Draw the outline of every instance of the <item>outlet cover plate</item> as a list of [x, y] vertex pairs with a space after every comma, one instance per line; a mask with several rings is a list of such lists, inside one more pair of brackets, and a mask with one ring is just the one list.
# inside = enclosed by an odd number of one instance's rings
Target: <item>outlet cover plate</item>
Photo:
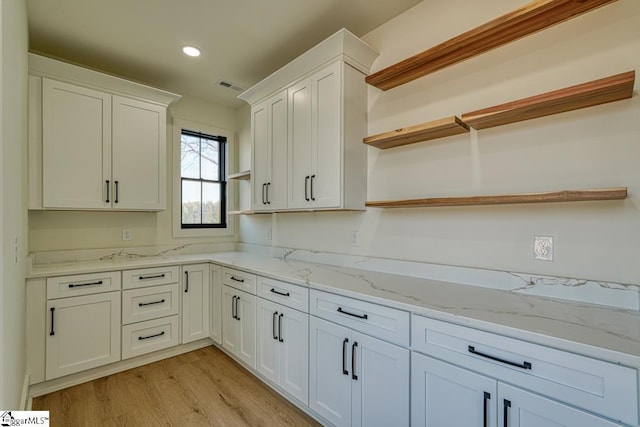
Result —
[[546, 261], [553, 262], [553, 236], [534, 236], [534, 260]]

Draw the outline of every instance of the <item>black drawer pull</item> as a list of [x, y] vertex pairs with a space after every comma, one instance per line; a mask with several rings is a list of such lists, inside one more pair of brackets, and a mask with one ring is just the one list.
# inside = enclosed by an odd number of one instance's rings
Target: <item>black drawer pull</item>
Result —
[[338, 307], [337, 311], [344, 314], [362, 319], [368, 319], [368, 315], [366, 314], [360, 315], [352, 313], [349, 312], [344, 310], [340, 307]]
[[284, 340], [282, 336], [282, 320], [284, 315], [282, 312], [279, 316], [278, 323], [278, 330], [279, 336], [278, 341], [282, 343]]
[[348, 375], [349, 373], [347, 369], [346, 352], [347, 352], [346, 348], [349, 341], [348, 338], [345, 338], [343, 342], [343, 375]]
[[285, 293], [281, 292], [278, 291], [273, 288], [270, 291], [270, 292], [283, 296], [289, 297], [290, 295], [290, 293], [288, 292]]
[[272, 335], [274, 340], [278, 340], [278, 338], [276, 330], [276, 318], [278, 314], [277, 310], [276, 312], [273, 313], [272, 324]]
[[54, 317], [55, 307], [51, 307], [50, 309], [51, 317], [51, 323], [50, 336], [54, 336], [55, 335], [54, 326]]
[[358, 380], [358, 376], [356, 374], [356, 352], [357, 342], [354, 342], [352, 346], [352, 379], [354, 380]]
[[238, 318], [236, 316], [236, 300], [237, 296], [233, 296], [232, 299], [231, 309], [232, 313], [232, 318], [234, 319]]
[[236, 278], [235, 276], [231, 276], [230, 279], [235, 281], [237, 282], [244, 283], [245, 280], [241, 278]]
[[138, 279], [141, 280], [147, 280], [160, 278], [164, 278], [165, 276], [164, 272], [163, 274], [146, 276], [139, 276]]
[[152, 305], [164, 303], [165, 301], [165, 299], [162, 299], [162, 300], [145, 303], [139, 303], [138, 306], [140, 307]]
[[483, 427], [487, 427], [489, 426], [488, 413], [488, 407], [489, 401], [491, 398], [491, 394], [487, 392], [484, 392], [483, 413]]
[[516, 367], [524, 369], [532, 369], [532, 363], [525, 361], [521, 364], [502, 359], [500, 358], [476, 351], [474, 346], [468, 345], [468, 351], [473, 354], [506, 364]]
[[189, 272], [187, 271], [185, 271], [185, 288], [184, 292], [187, 293], [189, 288]]
[[103, 283], [102, 279], [101, 281], [87, 283], [81, 284], [69, 284], [68, 287], [71, 288], [81, 287], [88, 286], [95, 286], [102, 285]]
[[144, 340], [161, 336], [162, 336], [166, 333], [163, 331], [162, 332], [155, 334], [147, 336], [142, 336], [138, 337], [138, 340]]
[[508, 400], [504, 399], [503, 402], [503, 427], [508, 427], [509, 416], [509, 409], [511, 406], [511, 402]]

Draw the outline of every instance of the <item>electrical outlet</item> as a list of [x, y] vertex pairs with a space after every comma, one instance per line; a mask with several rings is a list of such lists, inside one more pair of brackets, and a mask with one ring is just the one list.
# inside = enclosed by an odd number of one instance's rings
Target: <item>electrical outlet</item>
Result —
[[13, 236], [13, 265], [16, 265], [18, 262], [18, 255], [19, 251], [18, 242], [18, 238], [17, 236]]
[[124, 228], [123, 230], [122, 228], [122, 240], [125, 241], [131, 241], [133, 236], [132, 229], [128, 229]]
[[553, 236], [534, 236], [534, 260], [548, 261], [553, 262]]
[[351, 236], [351, 246], [354, 247], [359, 247], [360, 245], [360, 240], [359, 231], [352, 231]]

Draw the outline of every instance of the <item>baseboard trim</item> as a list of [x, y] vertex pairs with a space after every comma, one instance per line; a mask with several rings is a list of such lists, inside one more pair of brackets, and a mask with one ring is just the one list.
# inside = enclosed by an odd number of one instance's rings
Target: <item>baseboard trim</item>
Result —
[[184, 344], [122, 361], [59, 378], [29, 386], [28, 396], [32, 398], [50, 393], [120, 372], [140, 366], [175, 356], [209, 346], [213, 344], [213, 340], [208, 338], [191, 343]]

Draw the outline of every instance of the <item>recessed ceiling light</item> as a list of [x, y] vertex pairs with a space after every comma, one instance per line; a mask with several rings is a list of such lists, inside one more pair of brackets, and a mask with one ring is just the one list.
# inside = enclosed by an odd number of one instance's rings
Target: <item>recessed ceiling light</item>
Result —
[[187, 46], [183, 46], [182, 49], [183, 53], [189, 56], [195, 57], [200, 56], [201, 53], [199, 49], [193, 46], [185, 45]]

